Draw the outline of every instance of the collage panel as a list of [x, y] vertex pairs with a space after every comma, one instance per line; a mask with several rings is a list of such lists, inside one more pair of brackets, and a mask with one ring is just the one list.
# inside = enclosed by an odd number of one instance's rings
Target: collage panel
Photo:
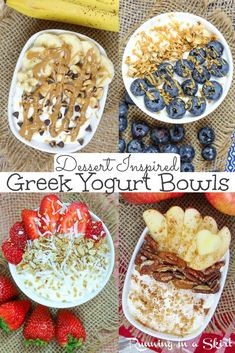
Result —
[[0, 198], [1, 218], [0, 291], [0, 352], [10, 353], [14, 352], [29, 353], [37, 351], [48, 352], [76, 351], [89, 353], [96, 352], [102, 353], [118, 351], [118, 329], [119, 325], [118, 308], [118, 277], [117, 258], [118, 216], [117, 208], [118, 204], [118, 195], [92, 194], [56, 194], [50, 195], [17, 193], [7, 194], [1, 193]]

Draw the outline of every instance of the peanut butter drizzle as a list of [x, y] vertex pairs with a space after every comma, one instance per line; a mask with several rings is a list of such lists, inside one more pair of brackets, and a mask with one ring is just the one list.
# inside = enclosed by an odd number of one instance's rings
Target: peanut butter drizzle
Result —
[[[71, 60], [71, 51], [69, 46], [65, 45], [59, 48], [50, 48], [46, 49], [42, 52], [29, 52], [27, 55], [28, 59], [33, 59], [37, 58], [41, 61], [33, 67], [33, 77], [39, 81], [38, 85], [32, 93], [22, 95], [23, 117], [23, 124], [20, 129], [20, 135], [30, 141], [35, 133], [49, 130], [50, 135], [54, 138], [64, 131], [70, 136], [72, 142], [77, 139], [81, 126], [87, 121], [86, 114], [91, 98], [96, 89], [96, 80], [98, 69], [98, 63], [94, 49], [89, 49], [84, 58], [77, 65], [79, 73], [75, 75], [70, 69], [69, 63]], [[48, 119], [51, 121], [49, 126], [40, 119], [40, 115], [45, 107], [47, 106]], [[74, 105], [80, 105], [80, 117], [74, 120]], [[51, 75], [48, 77], [42, 76], [40, 73], [45, 71], [48, 64], [51, 68]], [[66, 114], [60, 118], [59, 117], [63, 103], [66, 107]], [[33, 113], [30, 120], [29, 114], [30, 108], [33, 108]], [[82, 99], [82, 104], [77, 102], [78, 99]], [[72, 121], [73, 127], [69, 126]], [[40, 99], [41, 94], [44, 98]]]

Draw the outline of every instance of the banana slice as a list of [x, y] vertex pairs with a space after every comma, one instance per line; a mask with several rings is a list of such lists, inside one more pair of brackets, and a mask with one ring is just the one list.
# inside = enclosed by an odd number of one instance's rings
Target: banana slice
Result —
[[101, 59], [101, 55], [99, 50], [97, 46], [91, 42], [89, 41], [81, 41], [83, 52], [84, 57], [90, 49], [93, 49], [95, 51], [97, 59], [98, 64], [99, 63]]
[[81, 58], [81, 56], [83, 52], [83, 48], [80, 40], [76, 35], [70, 34], [63, 34], [59, 35], [59, 37], [63, 42], [71, 47], [71, 58], [70, 65], [73, 65], [79, 62]]
[[109, 59], [105, 56], [102, 55], [101, 57], [100, 68], [98, 72], [97, 85], [97, 87], [103, 87], [111, 83], [112, 80], [114, 76], [114, 68], [113, 64], [110, 59]]
[[34, 43], [34, 47], [40, 47], [53, 48], [57, 48], [62, 46], [63, 42], [58, 36], [53, 34], [48, 33], [44, 33], [37, 37]]
[[30, 54], [35, 53], [41, 53], [46, 49], [42, 47], [33, 47], [27, 51], [24, 56], [22, 63], [23, 68], [27, 70], [32, 68], [41, 61], [39, 58], [33, 57], [35, 58], [30, 58]]

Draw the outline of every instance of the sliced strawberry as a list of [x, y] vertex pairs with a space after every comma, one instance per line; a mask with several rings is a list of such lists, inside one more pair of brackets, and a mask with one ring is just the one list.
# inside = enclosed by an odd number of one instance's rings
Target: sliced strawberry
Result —
[[58, 224], [57, 231], [60, 233], [68, 233], [72, 232], [79, 233], [85, 233], [86, 228], [88, 223], [91, 221], [91, 217], [89, 211], [87, 207], [84, 203], [78, 202], [72, 202], [68, 207], [64, 214], [61, 215]]
[[23, 221], [26, 233], [29, 239], [34, 240], [38, 238], [39, 238], [38, 223], [37, 224], [38, 220], [39, 220], [37, 211], [25, 209], [23, 209], [21, 213], [22, 221]]
[[8, 262], [12, 264], [17, 265], [22, 261], [24, 252], [23, 251], [23, 250], [9, 240], [5, 240], [2, 244], [2, 249], [4, 256]]
[[62, 204], [60, 200], [57, 196], [52, 194], [53, 195], [48, 195], [43, 198], [41, 202], [39, 213], [41, 217], [41, 224], [39, 228], [41, 233], [46, 236], [48, 236], [54, 233], [55, 233], [57, 227], [57, 223], [60, 217], [60, 213], [58, 212], [62, 209]]
[[24, 226], [23, 222], [17, 222], [11, 227], [10, 232], [10, 238], [11, 242], [23, 250], [25, 249], [27, 242], [27, 235]]
[[85, 233], [85, 238], [90, 239], [91, 239], [96, 243], [100, 241], [100, 240], [106, 236], [106, 233], [103, 227], [103, 225], [101, 221], [91, 221], [87, 226]]

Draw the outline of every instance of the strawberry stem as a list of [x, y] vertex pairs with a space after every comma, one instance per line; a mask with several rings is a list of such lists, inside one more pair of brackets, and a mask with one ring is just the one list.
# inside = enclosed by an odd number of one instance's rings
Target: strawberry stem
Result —
[[83, 344], [83, 338], [78, 339], [78, 338], [73, 337], [72, 335], [68, 335], [68, 342], [66, 346], [65, 347], [65, 352], [69, 353], [73, 353], [74, 349], [77, 348], [81, 348]]
[[25, 340], [24, 342], [26, 347], [27, 346], [33, 345], [37, 346], [42, 347], [40, 346], [45, 346], [49, 343], [40, 339], [28, 339], [30, 340]]
[[9, 333], [11, 331], [8, 326], [1, 317], [0, 319], [0, 327], [4, 332]]

